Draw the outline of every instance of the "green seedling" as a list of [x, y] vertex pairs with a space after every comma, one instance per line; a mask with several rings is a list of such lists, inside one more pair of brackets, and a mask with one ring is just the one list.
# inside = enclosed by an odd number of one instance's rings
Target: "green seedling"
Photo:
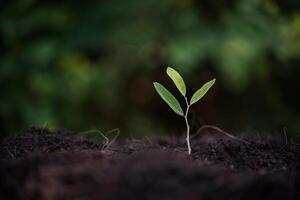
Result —
[[164, 86], [157, 82], [154, 82], [154, 87], [160, 96], [170, 107], [175, 113], [183, 117], [184, 117], [186, 125], [186, 139], [188, 150], [188, 154], [190, 155], [191, 153], [190, 136], [190, 128], [188, 119], [188, 115], [191, 105], [195, 104], [197, 102], [202, 98], [204, 97], [204, 96], [213, 85], [215, 83], [216, 79], [214, 79], [206, 83], [199, 89], [194, 93], [189, 102], [186, 93], [186, 87], [183, 79], [179, 73], [174, 69], [170, 67], [168, 67], [166, 71], [167, 75], [171, 78], [174, 83], [179, 91], [181, 93], [185, 100], [186, 105], [186, 109], [184, 113], [179, 102]]

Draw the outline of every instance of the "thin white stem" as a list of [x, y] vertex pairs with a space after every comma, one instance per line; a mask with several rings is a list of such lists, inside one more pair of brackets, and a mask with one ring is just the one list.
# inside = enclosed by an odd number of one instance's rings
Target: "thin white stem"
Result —
[[188, 149], [188, 153], [190, 156], [191, 152], [190, 137], [190, 127], [188, 121], [188, 114], [190, 106], [188, 102], [187, 97], [185, 97], [186, 107], [187, 105], [185, 114], [184, 116], [186, 125], [186, 129], [187, 135], [186, 140]]

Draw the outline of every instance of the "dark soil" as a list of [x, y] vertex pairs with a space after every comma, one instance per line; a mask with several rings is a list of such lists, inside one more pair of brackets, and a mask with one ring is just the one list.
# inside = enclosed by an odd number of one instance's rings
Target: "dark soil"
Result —
[[177, 200], [181, 199], [194, 200], [205, 199], [209, 200], [224, 199], [228, 200], [267, 199], [300, 199], [300, 145], [288, 143], [275, 139], [245, 139], [250, 143], [245, 143], [224, 138], [219, 138], [212, 135], [207, 139], [203, 137], [192, 140], [193, 151], [191, 156], [187, 155], [184, 139], [172, 138], [149, 140], [135, 140], [119, 141], [104, 150], [102, 145], [73, 134], [59, 131], [54, 133], [46, 129], [32, 128], [20, 134], [4, 139], [0, 144], [0, 199], [61, 200], [93, 199], [114, 200], [124, 199], [155, 200]]

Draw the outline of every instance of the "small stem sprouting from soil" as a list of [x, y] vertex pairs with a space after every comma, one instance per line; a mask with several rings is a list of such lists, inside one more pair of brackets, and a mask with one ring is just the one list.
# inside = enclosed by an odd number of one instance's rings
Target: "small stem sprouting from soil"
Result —
[[190, 137], [190, 127], [188, 121], [188, 114], [190, 106], [188, 102], [187, 97], [185, 97], [186, 107], [187, 105], [185, 114], [184, 116], [186, 125], [186, 129], [187, 135], [186, 140], [188, 149], [188, 153], [190, 156], [191, 152]]

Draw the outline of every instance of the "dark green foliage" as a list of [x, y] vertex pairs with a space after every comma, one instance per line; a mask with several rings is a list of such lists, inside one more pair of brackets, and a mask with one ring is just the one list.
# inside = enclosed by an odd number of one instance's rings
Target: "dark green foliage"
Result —
[[253, 129], [280, 130], [284, 125], [291, 134], [300, 130], [299, 100], [299, 92], [300, 29], [299, 0], [252, 0], [229, 1], [221, 0], [206, 1], [186, 0], [152, 0], [142, 1], [138, 0], [124, 1], [120, 0], [100, 1], [59, 1], [13, 0], [0, 2], [0, 81], [1, 87], [0, 110], [0, 130], [2, 134], [19, 130], [31, 125], [37, 125], [82, 131], [96, 126], [103, 130], [119, 127], [124, 135], [131, 133], [135, 138], [144, 134], [158, 134], [163, 128], [164, 120], [176, 120], [175, 118], [169, 119], [169, 113], [161, 115], [162, 110], [168, 112], [153, 95], [152, 80], [159, 76], [167, 63], [177, 67], [195, 89], [212, 74], [219, 79], [218, 92], [199, 107], [198, 117], [230, 127], [244, 129], [251, 126]]

